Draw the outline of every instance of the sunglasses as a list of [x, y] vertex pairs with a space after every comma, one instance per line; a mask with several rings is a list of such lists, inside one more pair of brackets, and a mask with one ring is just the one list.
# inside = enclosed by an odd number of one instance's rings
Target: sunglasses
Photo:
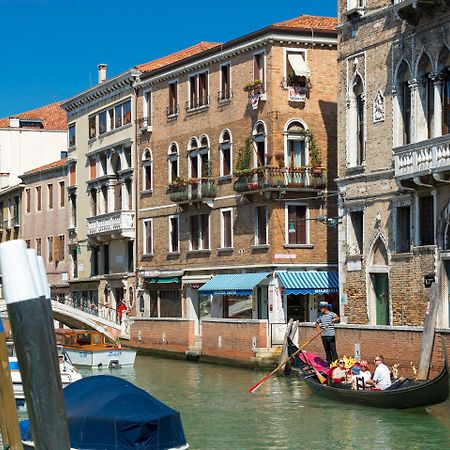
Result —
[[374, 359], [374, 362], [382, 361], [380, 359]]
[[343, 361], [339, 361], [339, 364], [345, 364], [345, 362]]

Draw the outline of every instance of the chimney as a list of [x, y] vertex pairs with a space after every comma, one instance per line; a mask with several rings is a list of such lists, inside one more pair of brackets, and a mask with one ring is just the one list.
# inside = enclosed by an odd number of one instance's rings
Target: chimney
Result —
[[104, 82], [106, 79], [106, 71], [107, 65], [105, 64], [99, 64], [98, 67], [98, 82], [99, 84]]

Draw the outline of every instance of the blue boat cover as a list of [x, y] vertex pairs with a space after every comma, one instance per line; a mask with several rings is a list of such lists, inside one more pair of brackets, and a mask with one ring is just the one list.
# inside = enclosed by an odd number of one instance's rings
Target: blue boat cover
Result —
[[319, 271], [310, 270], [308, 271], [278, 271], [276, 274], [280, 279], [286, 290], [286, 294], [325, 294], [338, 292], [338, 276], [337, 272]]
[[[99, 375], [84, 378], [70, 385], [64, 389], [64, 394], [71, 444], [72, 448], [84, 450], [157, 450], [181, 448], [187, 445], [179, 413], [164, 404], [145, 391], [118, 377]], [[32, 441], [30, 424], [28, 420], [20, 422], [22, 439]]]
[[253, 291], [253, 288], [270, 275], [270, 272], [263, 272], [259, 273], [226, 274], [216, 275], [210, 280], [197, 290], [200, 295], [239, 295], [243, 296], [248, 295], [252, 295]]

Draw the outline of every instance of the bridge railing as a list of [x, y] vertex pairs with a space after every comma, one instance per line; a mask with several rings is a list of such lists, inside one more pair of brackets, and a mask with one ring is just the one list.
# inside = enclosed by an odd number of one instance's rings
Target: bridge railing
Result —
[[120, 318], [117, 310], [109, 306], [104, 304], [88, 303], [80, 299], [74, 300], [70, 298], [58, 298], [56, 301], [94, 316], [120, 324]]

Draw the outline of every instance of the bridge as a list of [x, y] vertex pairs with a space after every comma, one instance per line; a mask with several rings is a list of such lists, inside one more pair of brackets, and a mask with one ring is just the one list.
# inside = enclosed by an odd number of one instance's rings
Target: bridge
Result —
[[[52, 300], [53, 318], [63, 324], [73, 329], [84, 329], [97, 331], [108, 337], [109, 339], [114, 340], [118, 337], [122, 339], [129, 339], [129, 325], [128, 318], [125, 314], [121, 325], [118, 319], [117, 311], [102, 304], [97, 308], [89, 308], [74, 304], [71, 299], [65, 299], [64, 302]], [[6, 312], [6, 305], [4, 300], [0, 300], [0, 313], [3, 317]]]

